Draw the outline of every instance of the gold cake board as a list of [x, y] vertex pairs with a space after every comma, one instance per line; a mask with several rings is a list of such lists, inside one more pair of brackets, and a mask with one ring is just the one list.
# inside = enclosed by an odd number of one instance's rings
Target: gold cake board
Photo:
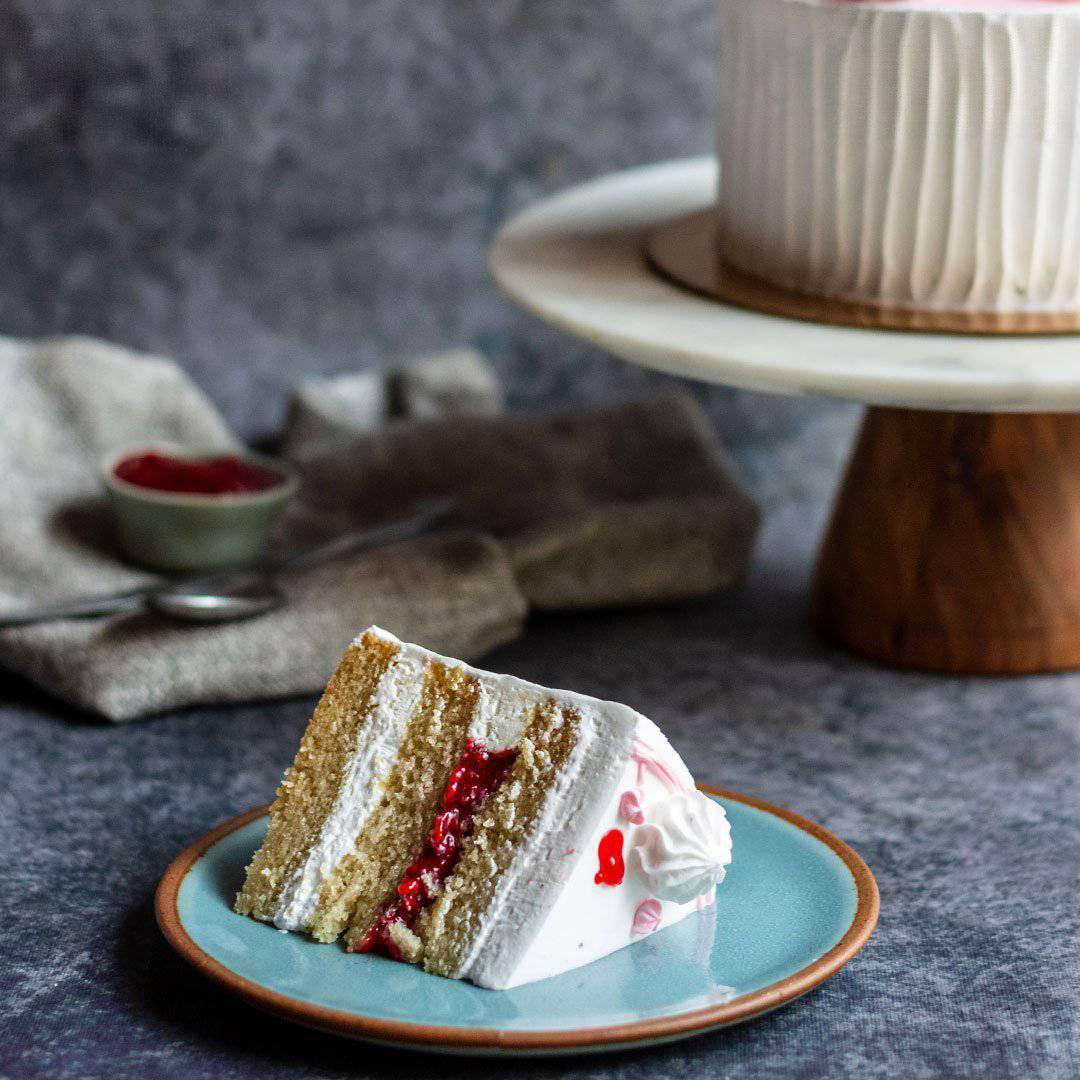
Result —
[[1004, 313], [916, 309], [840, 300], [814, 296], [770, 284], [737, 271], [723, 262], [714, 207], [673, 219], [653, 229], [645, 237], [645, 255], [651, 266], [668, 280], [704, 296], [736, 306], [798, 320], [871, 329], [979, 335], [1045, 335], [1080, 333], [1080, 311]]

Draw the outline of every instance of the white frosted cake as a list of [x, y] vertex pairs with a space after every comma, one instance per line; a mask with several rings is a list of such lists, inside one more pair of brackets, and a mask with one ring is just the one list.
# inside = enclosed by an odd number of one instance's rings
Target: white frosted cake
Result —
[[719, 227], [721, 259], [751, 276], [801, 292], [885, 305], [966, 312], [1062, 312], [1080, 309], [1080, 3], [1058, 0], [720, 0]]
[[343, 937], [349, 951], [378, 953], [422, 965], [427, 971], [493, 988], [511, 987], [575, 969], [710, 906], [732, 855], [728, 823], [720, 805], [697, 790], [685, 765], [655, 724], [627, 707], [484, 672], [370, 629], [350, 646], [327, 687], [277, 794], [266, 839], [251, 862], [235, 910], [328, 943]]

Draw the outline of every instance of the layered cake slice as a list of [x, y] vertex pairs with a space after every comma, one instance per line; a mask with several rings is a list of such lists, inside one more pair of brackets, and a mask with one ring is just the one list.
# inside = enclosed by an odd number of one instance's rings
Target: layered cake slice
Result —
[[349, 951], [378, 953], [422, 965], [429, 972], [494, 988], [513, 987], [584, 965], [710, 905], [731, 856], [730, 833], [722, 807], [697, 791], [685, 765], [656, 726], [628, 707], [481, 671], [406, 643], [373, 626], [349, 646], [316, 710], [272, 806], [267, 838], [253, 859], [235, 905], [238, 912], [330, 943], [342, 936]]

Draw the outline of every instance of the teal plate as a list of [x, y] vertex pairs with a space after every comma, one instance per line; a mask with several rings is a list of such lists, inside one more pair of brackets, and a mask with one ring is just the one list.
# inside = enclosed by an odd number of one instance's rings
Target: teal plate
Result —
[[858, 952], [873, 930], [878, 915], [878, 891], [870, 871], [854, 851], [820, 826], [778, 807], [732, 792], [703, 788], [725, 808], [732, 826], [734, 859], [713, 906], [624, 950], [561, 976], [506, 991], [493, 991], [438, 977], [381, 957], [351, 954], [234, 914], [230, 908], [251, 856], [262, 840], [268, 823], [265, 806], [220, 825], [181, 854], [168, 869], [157, 890], [156, 915], [167, 940], [192, 964], [254, 1005], [306, 1025], [378, 1043], [454, 1053], [533, 1054], [611, 1050], [659, 1043], [737, 1023], [785, 1004], [822, 982]]

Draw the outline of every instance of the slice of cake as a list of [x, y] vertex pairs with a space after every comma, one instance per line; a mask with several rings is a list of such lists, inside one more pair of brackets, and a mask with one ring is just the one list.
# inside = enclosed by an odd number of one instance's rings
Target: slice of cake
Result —
[[586, 964], [683, 918], [711, 903], [732, 854], [728, 824], [721, 806], [696, 790], [687, 768], [655, 725], [628, 707], [488, 673], [408, 644], [373, 626], [349, 647], [325, 691], [277, 794], [266, 839], [251, 862], [235, 910], [329, 943], [342, 936], [349, 951], [374, 952], [419, 964], [429, 972], [495, 988], [513, 987]]

